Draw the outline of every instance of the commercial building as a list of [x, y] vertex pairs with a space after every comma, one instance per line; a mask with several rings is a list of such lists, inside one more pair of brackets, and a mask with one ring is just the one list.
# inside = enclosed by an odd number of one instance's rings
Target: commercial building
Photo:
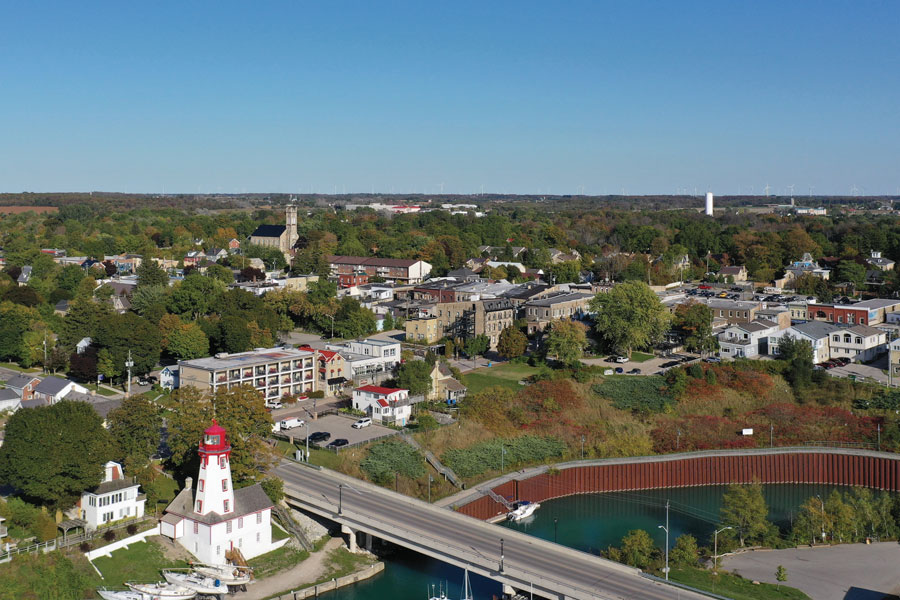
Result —
[[467, 339], [480, 335], [486, 335], [490, 340], [490, 349], [495, 349], [501, 332], [505, 328], [512, 325], [514, 318], [514, 308], [512, 302], [506, 298], [434, 304], [429, 310], [427, 315], [438, 320], [438, 339], [443, 337]]
[[424, 344], [431, 344], [436, 342], [441, 339], [439, 323], [437, 317], [424, 317], [422, 318], [415, 318], [405, 321], [405, 338], [408, 342]]
[[594, 295], [590, 293], [581, 292], [567, 293], [561, 292], [556, 294], [530, 301], [525, 304], [525, 315], [528, 333], [531, 334], [538, 331], [542, 331], [555, 320], [581, 318], [588, 312], [589, 304]]
[[864, 325], [856, 325], [831, 333], [830, 338], [830, 356], [834, 358], [845, 357], [857, 362], [868, 362], [888, 350], [886, 333], [873, 327]]
[[218, 389], [249, 385], [260, 391], [267, 400], [280, 398], [284, 396], [306, 394], [318, 389], [317, 385], [315, 352], [288, 348], [272, 348], [234, 354], [218, 354], [214, 357], [179, 361], [179, 386], [194, 386], [205, 391], [214, 392]]
[[778, 331], [769, 336], [768, 343], [769, 354], [776, 356], [780, 354], [779, 345], [783, 338], [787, 336], [809, 342], [813, 350], [813, 362], [818, 363], [828, 360], [830, 356], [830, 348], [829, 339], [832, 334], [841, 332], [842, 328], [832, 324], [815, 321], [811, 321], [806, 323], [795, 325], [787, 329]]
[[420, 260], [331, 255], [326, 257], [331, 269], [331, 275], [338, 278], [342, 275], [349, 275], [363, 271], [369, 278], [378, 277], [390, 282], [395, 282], [416, 284], [424, 281], [430, 273], [432, 268], [430, 264]]

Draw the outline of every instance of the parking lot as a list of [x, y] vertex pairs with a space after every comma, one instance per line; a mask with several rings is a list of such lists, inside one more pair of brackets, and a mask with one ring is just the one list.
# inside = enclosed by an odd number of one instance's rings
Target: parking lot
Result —
[[[623, 363], [610, 362], [607, 357], [599, 358], [581, 359], [583, 364], [598, 366], [605, 369], [610, 369], [614, 371], [618, 368], [622, 369], [622, 374], [645, 375], [651, 375], [666, 371], [674, 366], [686, 364], [699, 360], [699, 357], [685, 353], [681, 353], [663, 357], [656, 357], [642, 362], [634, 361], [630, 361]], [[629, 373], [635, 369], [639, 369], [641, 373]]]
[[[349, 447], [369, 442], [374, 439], [396, 434], [398, 431], [374, 423], [370, 426], [359, 429], [352, 429], [352, 425], [358, 418], [340, 415], [326, 415], [314, 420], [307, 419], [309, 435], [319, 432], [327, 432], [331, 436], [328, 441], [318, 443], [317, 446], [324, 447], [329, 443], [337, 439], [346, 439]], [[307, 433], [307, 427], [303, 426], [280, 432], [286, 435], [293, 436], [296, 442], [305, 440]]]

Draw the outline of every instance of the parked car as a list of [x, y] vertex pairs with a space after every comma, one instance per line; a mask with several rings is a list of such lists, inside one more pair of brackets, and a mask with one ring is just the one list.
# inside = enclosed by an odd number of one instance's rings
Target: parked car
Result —
[[841, 366], [845, 366], [851, 363], [852, 362], [850, 358], [848, 357], [838, 357], [834, 359], [832, 359], [840, 363]]
[[142, 377], [137, 380], [138, 385], [145, 386], [149, 385], [152, 383], [151, 382], [148, 378]]
[[327, 442], [331, 437], [331, 433], [323, 431], [318, 431], [320, 432], [315, 432], [309, 435], [308, 438], [309, 442], [314, 443]]
[[704, 359], [702, 359], [706, 362], [712, 364], [717, 364], [722, 362], [721, 358], [717, 357], [707, 357]]
[[677, 360], [673, 360], [675, 361], [669, 361], [661, 365], [662, 368], [670, 368], [678, 365], [681, 363]]
[[283, 403], [279, 400], [266, 400], [266, 407], [268, 410], [279, 409], [283, 408]]
[[622, 374], [624, 373], [624, 369], [621, 367], [616, 367], [615, 369], [615, 373], [618, 374]]
[[605, 362], [612, 363], [616, 362], [620, 357], [616, 355], [611, 355], [605, 359]]
[[327, 447], [332, 448], [338, 448], [346, 446], [350, 443], [348, 440], [343, 438], [339, 438], [329, 443]]
[[641, 369], [639, 368], [634, 368], [630, 370], [629, 369], [628, 374], [636, 375], [640, 375], [641, 373]]
[[290, 417], [280, 421], [280, 426], [281, 430], [287, 430], [295, 428], [305, 426], [305, 421], [296, 417]]
[[372, 425], [372, 419], [367, 417], [361, 418], [350, 426], [355, 429], [360, 429]]
[[703, 284], [702, 284], [698, 286], [698, 289], [704, 290], [708, 290], [711, 289], [711, 286]]
[[614, 362], [621, 364], [626, 363], [630, 360], [626, 357], [624, 356], [617, 356]]

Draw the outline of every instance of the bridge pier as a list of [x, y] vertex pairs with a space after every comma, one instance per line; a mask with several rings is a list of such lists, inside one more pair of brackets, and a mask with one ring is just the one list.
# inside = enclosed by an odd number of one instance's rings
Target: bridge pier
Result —
[[342, 535], [347, 535], [347, 540], [348, 550], [352, 553], [357, 553], [358, 551], [356, 536], [356, 532], [352, 529], [346, 525], [341, 524], [341, 531]]
[[372, 550], [373, 542], [373, 538], [372, 534], [368, 533], [364, 533], [364, 541], [365, 549], [369, 552], [373, 551]]

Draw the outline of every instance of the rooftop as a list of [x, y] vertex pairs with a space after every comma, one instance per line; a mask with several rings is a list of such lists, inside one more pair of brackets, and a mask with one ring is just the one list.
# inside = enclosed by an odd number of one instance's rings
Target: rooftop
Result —
[[389, 267], [403, 267], [407, 268], [421, 261], [418, 260], [408, 259], [394, 259], [388, 258], [366, 257], [335, 255], [330, 255], [325, 258], [329, 263], [336, 264], [361, 265], [365, 265]]
[[834, 331], [839, 331], [843, 328], [841, 328], [829, 323], [818, 321], [810, 321], [805, 323], [792, 326], [790, 329], [796, 330], [796, 331], [813, 339], [819, 339], [827, 337]]
[[218, 523], [255, 513], [273, 507], [272, 502], [263, 490], [260, 484], [234, 490], [234, 511], [224, 516], [213, 511], [204, 515], [197, 514], [193, 511], [194, 501], [194, 488], [183, 489], [168, 506], [165, 512], [208, 524]]
[[210, 357], [181, 361], [179, 361], [179, 367], [184, 366], [207, 370], [217, 370], [250, 366], [285, 360], [289, 360], [311, 356], [314, 352], [289, 348], [272, 348], [227, 355], [220, 358]]
[[593, 294], [581, 292], [577, 292], [573, 293], [562, 293], [535, 300], [528, 301], [528, 305], [533, 306], [551, 306], [562, 303], [582, 300], [593, 297]]
[[880, 298], [878, 299], [872, 299], [855, 303], [851, 307], [858, 308], [879, 309], [886, 308], [900, 304], [900, 300], [894, 299], [886, 299]]
[[251, 235], [251, 237], [272, 237], [279, 238], [286, 230], [286, 225], [260, 225]]
[[367, 385], [357, 388], [355, 390], [371, 393], [378, 394], [389, 395], [393, 393], [406, 390], [399, 388], [392, 388], [384, 387], [373, 385]]

